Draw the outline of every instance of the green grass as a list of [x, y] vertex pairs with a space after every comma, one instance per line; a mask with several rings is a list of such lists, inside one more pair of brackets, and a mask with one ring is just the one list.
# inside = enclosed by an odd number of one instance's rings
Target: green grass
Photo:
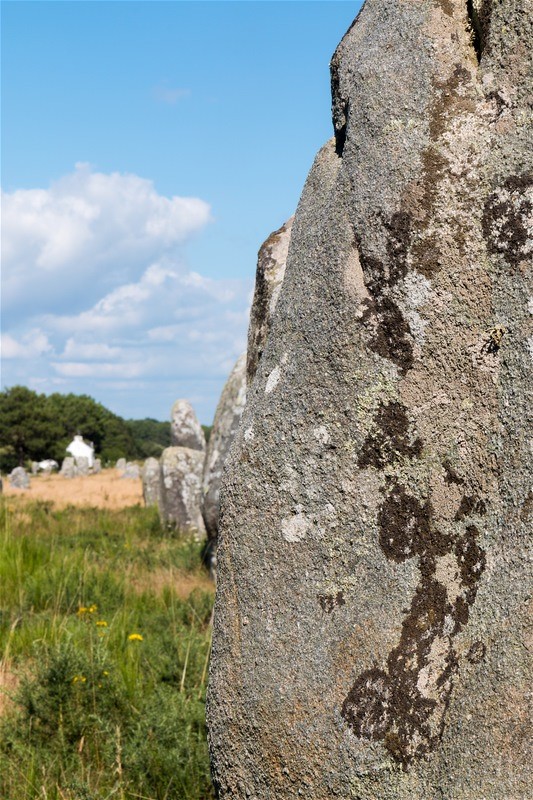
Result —
[[102, 800], [113, 797], [122, 800], [207, 800], [214, 796], [210, 781], [204, 721], [212, 594], [202, 563], [199, 545], [190, 540], [173, 539], [161, 530], [154, 510], [135, 508], [119, 511], [68, 508], [58, 512], [45, 502], [23, 504], [0, 502], [0, 668], [12, 678], [0, 720], [0, 797], [12, 800]]

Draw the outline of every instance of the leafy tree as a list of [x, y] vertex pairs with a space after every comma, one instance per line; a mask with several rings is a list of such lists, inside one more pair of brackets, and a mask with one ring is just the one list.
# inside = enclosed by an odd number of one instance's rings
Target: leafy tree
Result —
[[144, 459], [151, 456], [158, 458], [166, 447], [170, 446], [170, 422], [164, 422], [158, 421], [152, 418], [147, 418], [140, 420], [127, 420], [126, 424], [135, 442], [137, 457]]
[[54, 446], [62, 432], [61, 424], [47, 404], [45, 395], [39, 394], [23, 386], [15, 386], [0, 393], [0, 469], [8, 471], [30, 459], [37, 460], [52, 457]]

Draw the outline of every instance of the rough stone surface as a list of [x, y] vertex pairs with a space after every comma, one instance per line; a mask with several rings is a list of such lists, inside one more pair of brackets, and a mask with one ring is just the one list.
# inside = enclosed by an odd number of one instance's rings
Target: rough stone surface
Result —
[[157, 505], [158, 507], [160, 500], [160, 469], [159, 460], [153, 457], [148, 457], [144, 463], [142, 471], [143, 496], [146, 507]]
[[123, 479], [133, 479], [138, 480], [141, 476], [141, 471], [139, 467], [136, 463], [132, 462], [127, 462], [126, 467], [121, 477]]
[[97, 474], [101, 472], [102, 468], [100, 459], [96, 458], [94, 461], [92, 469], [92, 474]]
[[13, 488], [22, 489], [28, 489], [30, 486], [30, 478], [28, 474], [24, 468], [19, 466], [19, 467], [14, 468], [8, 477], [10, 484]]
[[204, 432], [197, 418], [192, 406], [187, 400], [179, 399], [174, 403], [171, 413], [171, 445], [201, 451], [205, 451], [206, 445]]
[[159, 508], [162, 523], [183, 533], [192, 534], [198, 540], [205, 539], [206, 533], [201, 511], [202, 489], [202, 479], [204, 456], [203, 452], [193, 449], [181, 447], [169, 447], [163, 451], [160, 461], [160, 484], [161, 498]]
[[531, 797], [531, 577], [531, 402], [527, 392], [531, 359], [527, 338], [531, 331], [532, 155], [529, 103], [531, 99], [532, 9], [530, 0], [368, 0], [331, 62], [335, 137], [317, 154], [294, 220], [286, 273], [272, 327], [225, 471], [217, 567], [218, 583], [208, 704], [212, 769], [219, 797], [248, 800], [354, 798], [361, 800], [521, 800]]
[[74, 457], [64, 457], [59, 474], [66, 478], [72, 478], [78, 475]]
[[115, 468], [120, 471], [124, 471], [126, 468], [126, 463], [127, 465], [126, 459], [122, 457], [118, 459], [116, 463]]
[[89, 475], [89, 459], [84, 456], [77, 456], [75, 460], [77, 475], [81, 476], [85, 476]]
[[220, 485], [223, 467], [240, 422], [246, 399], [246, 354], [242, 354], [236, 363], [225, 385], [218, 403], [210, 436], [207, 446], [203, 477], [203, 497], [202, 512], [210, 544], [210, 560], [214, 565], [220, 506]]
[[259, 249], [256, 273], [254, 295], [250, 316], [250, 322], [248, 332], [247, 361], [247, 381], [250, 386], [254, 377], [263, 352], [274, 314], [284, 277], [293, 221], [292, 216], [281, 228], [271, 234]]

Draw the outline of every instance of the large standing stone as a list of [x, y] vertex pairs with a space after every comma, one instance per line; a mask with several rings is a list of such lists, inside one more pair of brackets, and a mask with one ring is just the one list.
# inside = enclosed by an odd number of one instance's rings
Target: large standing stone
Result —
[[143, 496], [146, 507], [157, 505], [158, 507], [160, 500], [160, 465], [158, 459], [149, 456], [144, 463], [142, 473]]
[[192, 406], [187, 400], [179, 399], [174, 404], [171, 411], [171, 446], [180, 447], [201, 451], [205, 451], [206, 445], [204, 432], [197, 418]]
[[206, 533], [201, 511], [202, 489], [202, 479], [204, 456], [202, 451], [181, 447], [169, 447], [164, 450], [161, 456], [160, 465], [161, 473], [160, 480], [161, 498], [159, 509], [162, 523], [183, 533], [193, 534], [197, 540], [204, 540]]
[[532, 13], [530, 0], [368, 0], [331, 62], [335, 137], [317, 155], [296, 214], [285, 278], [272, 328], [225, 471], [217, 568], [218, 583], [208, 709], [213, 774], [219, 797], [235, 800], [357, 798], [361, 800], [469, 800], [531, 797], [531, 639], [527, 634], [531, 602], [531, 474], [528, 328], [532, 241], [532, 147], [527, 108], [531, 98]]
[[227, 457], [238, 427], [246, 399], [246, 354], [242, 354], [236, 363], [223, 389], [216, 411], [213, 426], [207, 446], [203, 477], [203, 499], [202, 512], [210, 543], [211, 559], [214, 563], [220, 506], [220, 485], [223, 467]]
[[30, 486], [30, 478], [28, 474], [24, 468], [19, 466], [12, 470], [8, 477], [10, 484], [13, 488], [20, 489], [28, 489]]
[[271, 234], [259, 249], [256, 273], [254, 295], [250, 316], [250, 322], [248, 332], [247, 363], [247, 382], [250, 387], [257, 370], [271, 325], [284, 277], [293, 221], [295, 217], [291, 217], [281, 228]]
[[59, 474], [66, 478], [73, 478], [78, 474], [74, 458], [69, 456], [64, 458], [62, 464]]

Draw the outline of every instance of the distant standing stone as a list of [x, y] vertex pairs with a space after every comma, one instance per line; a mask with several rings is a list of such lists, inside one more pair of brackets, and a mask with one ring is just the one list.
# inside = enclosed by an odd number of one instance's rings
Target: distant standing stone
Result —
[[127, 463], [125, 458], [119, 458], [116, 463], [116, 469], [120, 471], [124, 471], [126, 469], [126, 465]]
[[29, 476], [24, 468], [19, 466], [13, 469], [9, 476], [10, 483], [13, 488], [22, 489], [28, 489], [30, 485], [30, 480]]
[[293, 222], [293, 216], [280, 228], [271, 234], [261, 247], [258, 254], [254, 294], [250, 317], [248, 336], [247, 361], [247, 382], [250, 387], [263, 352], [284, 278]]
[[246, 399], [246, 353], [240, 356], [227, 381], [222, 392], [216, 411], [213, 426], [207, 448], [204, 468], [203, 483], [203, 501], [202, 512], [210, 542], [211, 558], [213, 564], [217, 538], [220, 507], [220, 486], [223, 468], [241, 418]]
[[97, 474], [101, 472], [102, 467], [101, 466], [101, 460], [99, 459], [95, 459], [93, 465], [92, 472], [93, 474]]
[[121, 477], [123, 479], [140, 479], [140, 470], [138, 465], [132, 462], [128, 462], [124, 471]]
[[199, 451], [205, 451], [206, 445], [204, 433], [191, 404], [187, 400], [179, 399], [174, 403], [171, 413], [171, 445], [177, 447], [181, 447]]
[[202, 485], [202, 479], [204, 456], [203, 452], [184, 447], [169, 447], [164, 450], [161, 457], [160, 466], [161, 493], [160, 516], [163, 524], [172, 527], [184, 533], [192, 533], [198, 541], [203, 540], [206, 533], [201, 511]]
[[66, 478], [74, 478], [77, 474], [77, 469], [75, 463], [75, 459], [71, 456], [64, 458], [62, 464], [61, 469], [59, 474]]
[[31, 469], [32, 475], [36, 475], [37, 474], [39, 470], [39, 466], [37, 462], [33, 461], [32, 461], [31, 465]]
[[144, 464], [142, 472], [143, 492], [144, 502], [147, 507], [159, 505], [160, 491], [160, 465], [158, 459], [153, 457], [149, 457]]
[[87, 476], [89, 473], [89, 459], [83, 456], [79, 456], [75, 458], [77, 474], [81, 476]]

